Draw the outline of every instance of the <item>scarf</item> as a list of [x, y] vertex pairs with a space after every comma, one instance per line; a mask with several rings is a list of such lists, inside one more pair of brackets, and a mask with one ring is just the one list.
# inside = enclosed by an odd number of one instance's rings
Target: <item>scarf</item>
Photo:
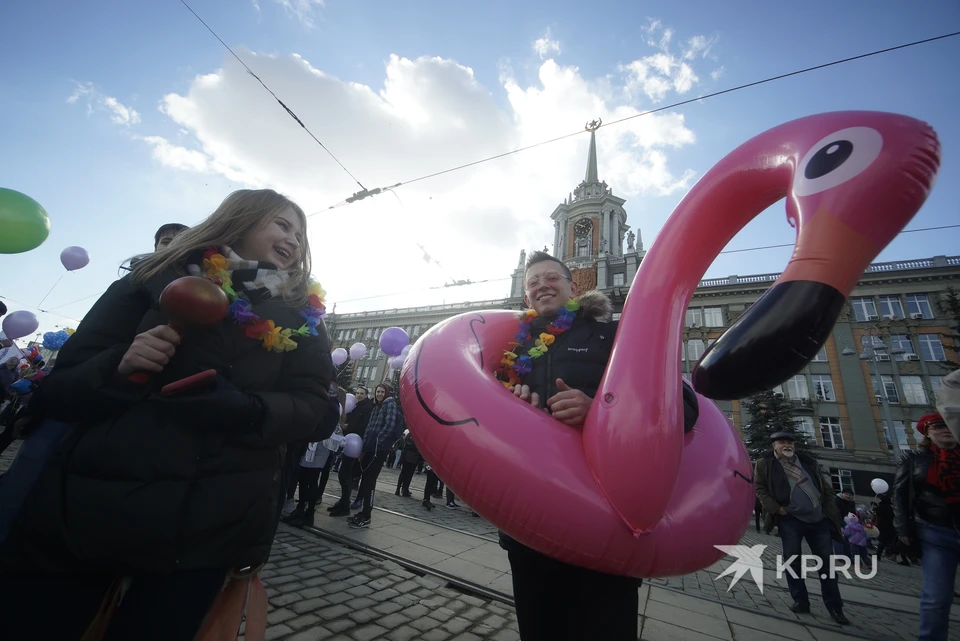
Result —
[[809, 476], [804, 475], [805, 471], [799, 461], [799, 459], [795, 454], [793, 458], [789, 458], [777, 456], [787, 476], [794, 480], [795, 485], [805, 492], [810, 499], [813, 506], [817, 508], [820, 504], [820, 495]]
[[[228, 258], [229, 264], [225, 269], [233, 284], [233, 289], [238, 295], [242, 293], [244, 298], [253, 304], [282, 295], [290, 280], [290, 271], [280, 270], [272, 263], [246, 260], [241, 258], [229, 246], [222, 246], [220, 250], [224, 257]], [[206, 277], [205, 269], [200, 264], [187, 264], [187, 270], [190, 275], [195, 276]]]
[[960, 504], [960, 446], [948, 450], [931, 445], [930, 448], [933, 454], [933, 460], [928, 470], [926, 483], [939, 489], [941, 495], [948, 504]]

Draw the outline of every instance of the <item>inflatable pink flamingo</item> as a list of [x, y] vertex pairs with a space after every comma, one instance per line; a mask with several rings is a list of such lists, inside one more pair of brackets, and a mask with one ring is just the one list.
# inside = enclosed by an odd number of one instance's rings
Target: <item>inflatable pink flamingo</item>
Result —
[[[702, 177], [674, 211], [644, 259], [624, 305], [610, 361], [582, 430], [569, 427], [513, 397], [491, 374], [516, 330], [517, 314], [505, 311], [467, 313], [447, 320], [427, 332], [412, 349], [401, 372], [401, 394], [405, 415], [419, 449], [444, 481], [478, 513], [521, 542], [559, 560], [613, 574], [648, 577], [688, 573], [712, 564], [724, 554], [714, 546], [736, 544], [747, 526], [754, 493], [751, 464], [737, 432], [710, 399], [735, 399], [775, 386], [801, 370], [823, 345], [847, 297], [868, 264], [912, 218], [930, 191], [939, 165], [939, 144], [932, 128], [912, 118], [876, 112], [838, 112], [803, 118], [765, 132], [736, 149]], [[692, 432], [683, 434], [680, 359], [684, 313], [701, 277], [724, 246], [753, 217], [786, 196], [788, 221], [797, 228], [796, 248], [788, 266], [770, 290], [715, 343], [694, 369], [693, 380], [700, 397], [700, 416]]]

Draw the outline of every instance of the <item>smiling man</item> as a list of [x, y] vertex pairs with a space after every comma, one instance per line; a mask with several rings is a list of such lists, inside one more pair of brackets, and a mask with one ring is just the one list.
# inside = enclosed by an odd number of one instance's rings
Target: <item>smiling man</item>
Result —
[[[518, 398], [552, 414], [553, 418], [575, 429], [582, 428], [610, 356], [617, 327], [612, 320], [612, 304], [605, 295], [597, 291], [581, 293], [568, 268], [545, 252], [538, 251], [531, 254], [526, 264], [524, 301], [530, 309], [521, 326], [521, 332], [529, 320], [529, 334], [514, 351], [517, 356], [516, 365], [507, 373], [514, 384], [511, 388]], [[639, 579], [605, 574], [561, 562], [546, 556], [501, 533], [500, 538], [511, 564], [515, 603], [521, 638], [525, 641], [553, 641], [599, 639], [607, 641], [637, 640]], [[676, 429], [691, 430], [698, 416], [697, 400], [691, 389], [683, 384], [684, 424]]]

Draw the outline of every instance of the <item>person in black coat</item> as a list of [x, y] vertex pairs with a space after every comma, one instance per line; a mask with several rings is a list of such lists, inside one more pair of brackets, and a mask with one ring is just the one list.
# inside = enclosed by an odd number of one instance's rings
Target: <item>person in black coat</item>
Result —
[[[106, 640], [135, 639], [192, 640], [230, 571], [254, 572], [267, 561], [277, 525], [282, 465], [286, 443], [307, 437], [331, 409], [327, 391], [333, 372], [320, 286], [310, 281], [310, 256], [303, 210], [273, 190], [233, 192], [206, 221], [180, 235], [177, 242], [143, 259], [99, 299], [59, 354], [57, 366], [38, 391], [30, 407], [31, 417], [72, 423], [32, 490], [0, 565], [0, 614], [6, 639], [75, 639], [80, 637], [119, 577], [134, 577], [106, 632]], [[181, 337], [157, 303], [166, 285], [185, 274], [206, 278], [236, 296], [229, 315], [216, 326], [187, 328]], [[161, 387], [212, 367], [218, 375], [211, 384], [170, 398], [161, 394]], [[145, 385], [129, 380], [138, 371], [153, 375]]]
[[[532, 323], [531, 338], [514, 351], [524, 355], [541, 333], [553, 329], [569, 300], [577, 298], [579, 307], [568, 327], [555, 334], [555, 339], [546, 355], [532, 359], [532, 369], [511, 388], [518, 398], [551, 413], [554, 419], [575, 427], [582, 426], [609, 360], [617, 327], [611, 320], [612, 304], [604, 294], [594, 291], [581, 295], [568, 268], [546, 252], [532, 253], [526, 264], [524, 302], [538, 314]], [[507, 550], [512, 572], [513, 589], [520, 634], [523, 641], [601, 639], [608, 641], [636, 641], [640, 579], [601, 573], [561, 562], [544, 555], [501, 533], [501, 546]], [[692, 429], [699, 413], [696, 395], [683, 383], [684, 425], [677, 425], [677, 431]]]
[[[341, 485], [341, 499], [327, 510], [331, 516], [350, 516], [350, 503], [354, 470], [360, 468], [357, 464], [357, 459], [342, 455], [340, 469], [338, 473], [338, 479]], [[369, 398], [367, 388], [360, 386], [357, 390], [356, 396], [357, 402], [355, 408], [347, 415], [346, 426], [343, 435], [356, 434], [363, 436], [374, 405], [373, 400]]]

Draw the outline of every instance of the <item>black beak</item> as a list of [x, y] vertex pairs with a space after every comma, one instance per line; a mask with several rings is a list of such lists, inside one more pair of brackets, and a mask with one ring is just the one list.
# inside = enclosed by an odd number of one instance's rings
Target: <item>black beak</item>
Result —
[[816, 355], [827, 339], [843, 307], [845, 297], [834, 287], [815, 281], [790, 281], [774, 285], [710, 347], [692, 371], [693, 386], [698, 393], [715, 400], [736, 400], [771, 389], [800, 372]]

